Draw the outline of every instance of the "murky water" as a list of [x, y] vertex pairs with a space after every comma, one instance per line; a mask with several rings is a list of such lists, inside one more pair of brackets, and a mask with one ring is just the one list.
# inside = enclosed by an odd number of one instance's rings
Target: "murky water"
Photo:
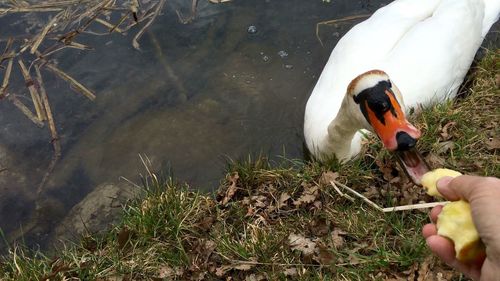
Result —
[[[346, 16], [370, 13], [388, 1], [363, 1], [341, 0], [325, 3], [320, 0], [246, 0], [217, 5], [200, 0], [196, 21], [186, 25], [179, 23], [175, 10], [189, 11], [190, 1], [171, 1], [143, 38], [140, 52], [131, 47], [131, 36], [81, 37], [81, 41], [94, 47], [95, 51], [66, 51], [58, 55], [59, 66], [97, 93], [97, 98], [93, 103], [69, 89], [66, 83], [49, 74], [45, 78], [57, 126], [61, 136], [62, 156], [42, 195], [48, 209], [35, 217], [35, 191], [53, 154], [47, 128], [37, 128], [9, 103], [0, 101], [0, 156], [9, 166], [9, 171], [0, 178], [0, 227], [9, 238], [18, 234], [23, 225], [31, 225], [23, 236], [31, 243], [44, 243], [51, 235], [51, 231], [73, 206], [102, 182], [116, 182], [122, 176], [136, 182], [142, 169], [138, 154], [148, 155], [158, 169], [172, 169], [176, 179], [189, 182], [195, 189], [210, 190], [217, 186], [229, 158], [240, 159], [252, 154], [264, 153], [272, 157], [285, 154], [292, 158], [303, 158], [302, 122], [305, 102], [335, 43], [356, 21], [322, 27], [320, 34], [324, 44], [322, 48], [315, 34], [316, 23]], [[0, 18], [0, 34], [15, 33], [12, 18]], [[18, 88], [22, 89], [22, 83], [18, 80]]]

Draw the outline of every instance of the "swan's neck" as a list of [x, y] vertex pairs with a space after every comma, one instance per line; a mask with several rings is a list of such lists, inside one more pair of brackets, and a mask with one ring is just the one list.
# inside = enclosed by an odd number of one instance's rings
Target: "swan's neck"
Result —
[[351, 108], [345, 98], [344, 99], [337, 115], [328, 126], [328, 141], [330, 148], [337, 158], [342, 161], [350, 159], [359, 153], [361, 147], [359, 139], [353, 142], [354, 134], [364, 127], [359, 120], [359, 116], [357, 116], [355, 111], [360, 109]]

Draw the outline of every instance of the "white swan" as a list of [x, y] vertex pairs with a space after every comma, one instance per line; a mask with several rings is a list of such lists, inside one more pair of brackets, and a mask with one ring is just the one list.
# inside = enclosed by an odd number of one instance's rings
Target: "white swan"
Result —
[[[487, 32], [499, 17], [500, 7], [500, 0], [396, 0], [388, 5], [379, 9], [368, 19], [352, 28], [336, 45], [306, 105], [304, 127], [306, 145], [313, 156], [321, 161], [334, 156], [341, 160], [350, 159], [359, 153], [361, 145], [361, 128], [376, 133], [389, 151], [407, 150], [414, 146], [421, 133], [405, 120], [404, 111], [419, 104], [423, 105], [455, 96]], [[410, 163], [412, 159], [402, 159]]]

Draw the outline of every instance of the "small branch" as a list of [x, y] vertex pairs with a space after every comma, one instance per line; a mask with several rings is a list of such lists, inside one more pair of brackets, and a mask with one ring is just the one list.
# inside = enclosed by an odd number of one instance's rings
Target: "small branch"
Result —
[[449, 203], [449, 201], [444, 201], [442, 202], [420, 203], [421, 204], [406, 205], [402, 206], [392, 207], [383, 208], [382, 212], [386, 213], [387, 212], [392, 212], [408, 210], [424, 209], [428, 208], [432, 208], [436, 206], [443, 205], [445, 205]]
[[40, 97], [29, 72], [21, 59], [19, 59], [18, 62], [20, 66], [26, 85], [31, 95], [32, 101], [34, 105], [36, 113], [39, 120], [42, 121], [46, 120], [45, 113], [43, 106], [41, 102]]
[[21, 112], [40, 128], [44, 126], [43, 122], [38, 119], [30, 110], [29, 108], [24, 105], [21, 101], [14, 96], [12, 95], [8, 95], [7, 98], [7, 100], [11, 101], [17, 108], [21, 110]]
[[13, 62], [13, 58], [9, 59], [2, 84], [0, 88], [0, 99], [2, 99], [4, 97], [9, 84], [10, 77], [12, 70]]
[[165, 4], [166, 0], [160, 0], [156, 7], [155, 11], [153, 13], [151, 18], [150, 19], [144, 26], [134, 37], [132, 41], [132, 44], [135, 49], [140, 50], [140, 45], [138, 42], [138, 41], [142, 36], [146, 30], [152, 23], [156, 18]]
[[330, 181], [330, 183], [337, 193], [341, 196], [347, 199], [352, 202], [354, 202], [354, 198], [353, 198], [350, 196], [340, 191], [340, 190], [335, 183], [336, 182]]
[[61, 147], [58, 135], [52, 113], [50, 105], [47, 94], [45, 90], [43, 81], [41, 73], [39, 68], [36, 64], [35, 69], [37, 82], [39, 87], [42, 100], [46, 111], [49, 128], [51, 135], [51, 141], [54, 151], [52, 159], [42, 180], [37, 189], [37, 196], [39, 196], [43, 190], [45, 184], [52, 173], [61, 155]]
[[77, 81], [66, 73], [61, 70], [54, 65], [48, 63], [44, 65], [46, 67], [62, 79], [68, 82], [75, 90], [88, 98], [93, 101], [96, 97], [94, 93], [90, 90]]
[[371, 16], [371, 14], [365, 14], [361, 15], [357, 15], [349, 16], [343, 18], [330, 20], [317, 23], [316, 26], [316, 36], [321, 45], [322, 47], [323, 45], [323, 43], [319, 35], [319, 27], [322, 25], [328, 25], [342, 22], [354, 20], [363, 18], [367, 18]]
[[336, 184], [340, 186], [350, 192], [363, 200], [363, 201], [379, 211], [383, 211], [383, 208], [382, 208], [378, 205], [361, 194], [349, 187], [341, 183], [334, 180], [335, 181], [331, 181], [332, 186], [333, 185]]

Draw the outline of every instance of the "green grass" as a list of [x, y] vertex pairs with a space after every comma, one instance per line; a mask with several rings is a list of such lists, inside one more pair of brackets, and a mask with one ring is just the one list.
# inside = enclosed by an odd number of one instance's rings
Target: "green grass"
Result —
[[[50, 256], [37, 251], [28, 250], [20, 245], [13, 245], [8, 254], [0, 258], [0, 280], [196, 280], [221, 280], [230, 276], [235, 280], [383, 280], [393, 278], [408, 279], [425, 276], [430, 279], [439, 275], [446, 279], [461, 280], [461, 276], [436, 260], [429, 252], [420, 233], [422, 226], [428, 221], [427, 210], [383, 213], [357, 199], [352, 202], [341, 196], [328, 181], [333, 177], [337, 181], [353, 188], [383, 207], [414, 203], [431, 200], [422, 189], [411, 184], [377, 140], [370, 139], [361, 157], [342, 165], [335, 161], [324, 164], [282, 158], [281, 162], [270, 162], [264, 157], [231, 162], [216, 194], [205, 194], [193, 191], [187, 186], [167, 177], [162, 178], [152, 171], [144, 178], [145, 195], [124, 208], [122, 221], [102, 236], [87, 235], [75, 244], [67, 244]], [[487, 144], [490, 139], [499, 137], [497, 126], [492, 123], [499, 120], [500, 97], [495, 72], [498, 67], [499, 51], [490, 51], [471, 75], [472, 87], [458, 99], [429, 107], [411, 117], [413, 122], [423, 129], [424, 134], [419, 143], [419, 148], [435, 168], [443, 166], [469, 173], [500, 176], [498, 151]]]

